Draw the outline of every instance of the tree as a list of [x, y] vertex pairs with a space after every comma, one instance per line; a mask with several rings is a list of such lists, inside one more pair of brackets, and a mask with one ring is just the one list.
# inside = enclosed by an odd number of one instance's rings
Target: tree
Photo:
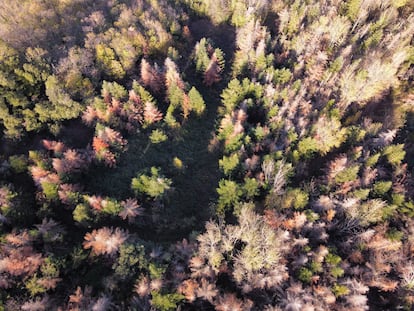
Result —
[[196, 43], [194, 50], [194, 60], [196, 67], [196, 71], [201, 73], [205, 72], [207, 68], [210, 61], [210, 57], [207, 51], [213, 49], [209, 40], [205, 38], [201, 38], [199, 42]]
[[219, 187], [217, 188], [217, 192], [219, 195], [217, 212], [220, 214], [224, 214], [224, 212], [235, 205], [239, 200], [242, 194], [242, 191], [237, 183], [233, 181], [229, 180], [222, 179], [219, 183]]
[[172, 182], [170, 179], [166, 178], [160, 174], [160, 169], [155, 167], [151, 167], [150, 174], [151, 175], [141, 174], [136, 177], [132, 179], [131, 185], [131, 189], [137, 194], [144, 194], [149, 196], [153, 198], [159, 198], [163, 196], [166, 192], [166, 191], [170, 189]]
[[113, 255], [118, 251], [120, 247], [128, 238], [128, 233], [120, 228], [115, 228], [115, 231], [113, 228], [103, 227], [103, 228], [87, 233], [84, 238], [83, 247], [87, 249], [91, 248], [93, 254], [98, 255], [104, 254]]
[[96, 47], [96, 59], [98, 63], [102, 69], [107, 75], [116, 79], [120, 79], [124, 77], [126, 73], [125, 72], [123, 67], [121, 63], [117, 60], [116, 55], [113, 49], [103, 44], [98, 44]]
[[162, 74], [160, 67], [159, 69], [156, 63], [154, 67], [152, 67], [148, 62], [148, 61], [143, 58], [141, 62], [140, 72], [141, 74], [141, 78], [143, 85], [149, 87], [153, 92], [158, 93], [161, 91], [164, 86], [163, 82], [164, 80], [163, 72]]
[[142, 211], [138, 203], [135, 199], [128, 199], [126, 200], [121, 202], [122, 209], [119, 213], [119, 215], [123, 220], [128, 219], [129, 222], [132, 222], [136, 216], [142, 215]]
[[229, 176], [230, 175], [232, 171], [234, 171], [239, 164], [240, 161], [237, 153], [234, 153], [230, 156], [225, 156], [220, 160], [219, 161], [219, 166], [223, 171], [223, 173], [227, 176]]
[[175, 293], [169, 294], [162, 294], [158, 292], [152, 292], [152, 295], [151, 304], [161, 311], [172, 311], [177, 309], [177, 304], [184, 298], [183, 295]]
[[193, 110], [197, 116], [201, 116], [205, 110], [206, 108], [206, 106], [204, 100], [202, 96], [195, 87], [192, 87], [188, 93], [188, 97], [190, 104], [191, 110]]
[[400, 144], [396, 145], [391, 145], [386, 147], [383, 151], [383, 153], [386, 157], [388, 161], [391, 165], [396, 166], [400, 165], [402, 161], [405, 157], [406, 152], [402, 149], [404, 149], [404, 144]]

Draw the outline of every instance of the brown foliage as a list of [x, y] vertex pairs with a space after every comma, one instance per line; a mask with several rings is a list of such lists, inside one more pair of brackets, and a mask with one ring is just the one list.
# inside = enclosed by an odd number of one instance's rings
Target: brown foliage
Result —
[[59, 154], [63, 152], [66, 148], [66, 146], [61, 142], [56, 141], [52, 141], [44, 139], [43, 141], [42, 139], [42, 143], [45, 149], [52, 151], [56, 154]]
[[163, 74], [157, 67], [153, 67], [143, 58], [141, 62], [141, 66], [140, 70], [141, 74], [141, 80], [143, 85], [150, 88], [153, 92], [158, 93], [163, 89], [163, 82], [164, 78]]
[[[5, 272], [13, 276], [24, 277], [30, 276], [34, 274], [44, 261], [41, 253], [35, 253], [32, 247], [28, 245], [16, 245], [16, 247], [11, 247], [3, 246], [1, 249], [2, 255], [2, 259], [0, 259], [0, 265], [1, 269], [0, 272]], [[15, 236], [11, 240], [15, 243], [21, 243], [21, 241], [16, 241]]]
[[115, 231], [113, 228], [103, 227], [103, 228], [96, 230], [86, 234], [84, 238], [85, 240], [83, 243], [84, 248], [87, 249], [91, 248], [93, 254], [98, 255], [104, 254], [113, 255], [117, 252], [122, 243], [128, 238], [128, 233], [119, 228], [115, 228]]
[[109, 146], [104, 140], [98, 137], [94, 137], [93, 139], [93, 143], [92, 144], [93, 148], [96, 153], [100, 153], [102, 150], [106, 150]]
[[136, 216], [141, 215], [142, 215], [142, 211], [136, 199], [128, 199], [126, 200], [121, 202], [121, 204], [123, 208], [119, 213], [119, 215], [123, 220], [128, 219], [129, 222], [133, 221]]
[[145, 104], [144, 111], [144, 119], [146, 123], [151, 124], [159, 121], [162, 120], [163, 116], [161, 112], [150, 102], [146, 102]]
[[243, 302], [237, 299], [235, 294], [233, 294], [225, 293], [224, 296], [220, 296], [218, 300], [215, 305], [217, 311], [243, 311]]
[[210, 86], [220, 81], [221, 79], [220, 72], [221, 74], [221, 69], [218, 63], [216, 58], [212, 58], [204, 74], [204, 79], [203, 81], [206, 86]]
[[199, 287], [199, 285], [195, 280], [191, 279], [186, 279], [179, 287], [179, 292], [183, 294], [188, 301], [193, 302], [197, 297], [196, 292]]

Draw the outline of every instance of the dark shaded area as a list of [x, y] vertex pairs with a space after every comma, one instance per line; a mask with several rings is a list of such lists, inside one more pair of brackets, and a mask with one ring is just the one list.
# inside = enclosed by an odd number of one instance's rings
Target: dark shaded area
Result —
[[207, 38], [211, 38], [216, 46], [223, 50], [225, 54], [225, 59], [227, 64], [229, 63], [233, 56], [236, 47], [235, 44], [236, 36], [235, 29], [232, 25], [226, 24], [214, 25], [210, 20], [206, 18], [198, 19], [191, 20], [189, 26], [190, 31], [195, 41], [197, 41], [204, 37]]
[[58, 136], [57, 139], [61, 140], [68, 146], [72, 148], [86, 148], [88, 144], [90, 144], [92, 138], [94, 133], [94, 129], [86, 126], [79, 118], [77, 119], [67, 121], [63, 124]]
[[[192, 50], [188, 49], [182, 51], [180, 65], [185, 68], [183, 73], [184, 79], [199, 90], [203, 97], [206, 104], [206, 110], [203, 116], [199, 118], [192, 115], [178, 130], [164, 129], [170, 138], [166, 141], [157, 145], [152, 145], [145, 151], [148, 141], [148, 133], [139, 134], [128, 138], [128, 151], [122, 154], [116, 169], [98, 167], [85, 176], [86, 190], [91, 193], [111, 196], [121, 200], [134, 195], [130, 189], [131, 179], [137, 175], [140, 171], [153, 166], [161, 168], [161, 174], [173, 181], [172, 190], [165, 200], [165, 205], [159, 208], [148, 207], [149, 214], [156, 210], [157, 223], [154, 227], [149, 215], [145, 217], [144, 221], [147, 225], [143, 233], [148, 239], [160, 242], [170, 242], [184, 238], [194, 230], [202, 230], [206, 220], [213, 216], [210, 206], [217, 198], [216, 190], [220, 176], [218, 161], [220, 157], [219, 153], [209, 151], [210, 142], [215, 132], [217, 111], [220, 101], [220, 94], [227, 84], [227, 79], [223, 78], [221, 82], [213, 88], [205, 87], [202, 82], [202, 77], [195, 72], [194, 65], [188, 60]], [[227, 64], [232, 59], [235, 47], [235, 33], [234, 28], [228, 25], [215, 26], [207, 19], [200, 19], [191, 22], [189, 26], [192, 35], [195, 42], [204, 37], [209, 37], [214, 41], [216, 46], [224, 51]], [[182, 161], [183, 169], [176, 168], [173, 163], [175, 157]], [[231, 68], [227, 65], [223, 77], [227, 76]]]

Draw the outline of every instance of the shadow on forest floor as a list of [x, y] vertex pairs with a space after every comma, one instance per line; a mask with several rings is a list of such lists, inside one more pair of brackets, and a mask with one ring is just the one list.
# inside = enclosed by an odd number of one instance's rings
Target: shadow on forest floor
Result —
[[[208, 147], [215, 131], [217, 119], [217, 109], [220, 103], [220, 94], [227, 84], [228, 79], [224, 78], [221, 82], [209, 88], [202, 84], [202, 77], [195, 73], [194, 65], [190, 64], [183, 73], [184, 80], [195, 86], [203, 96], [206, 104], [206, 110], [201, 119], [191, 115], [178, 131], [166, 141], [157, 145], [151, 145], [145, 154], [142, 154], [148, 142], [148, 135], [140, 134], [128, 138], [128, 151], [122, 155], [116, 169], [97, 169], [86, 181], [87, 191], [98, 194], [102, 194], [115, 197], [119, 199], [124, 199], [133, 195], [130, 186], [131, 180], [139, 172], [152, 166], [161, 167], [161, 174], [173, 180], [173, 190], [169, 196], [159, 222], [163, 224], [158, 229], [156, 234], [149, 234], [149, 239], [161, 242], [175, 241], [184, 237], [195, 230], [203, 230], [205, 221], [212, 216], [210, 205], [217, 199], [216, 190], [220, 176], [220, 172], [218, 168], [219, 152], [209, 152]], [[226, 63], [226, 70], [222, 77], [227, 77], [231, 67], [229, 64], [235, 50], [235, 33], [234, 28], [228, 25], [215, 26], [207, 19], [200, 19], [192, 22], [189, 26], [194, 39], [194, 43], [203, 37], [209, 37], [214, 40], [215, 45], [225, 51]], [[180, 170], [174, 167], [173, 160], [176, 156], [182, 161], [184, 168]], [[189, 59], [189, 55], [182, 54], [183, 63]]]

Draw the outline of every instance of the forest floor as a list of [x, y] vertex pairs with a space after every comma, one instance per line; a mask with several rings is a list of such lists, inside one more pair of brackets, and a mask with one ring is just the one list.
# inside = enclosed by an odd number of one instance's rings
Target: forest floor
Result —
[[[227, 65], [221, 82], [212, 89], [203, 85], [201, 76], [195, 73], [194, 65], [188, 63], [189, 53], [181, 55], [180, 67], [184, 68], [183, 75], [184, 80], [197, 88], [204, 98], [206, 105], [206, 110], [200, 118], [192, 116], [182, 124], [181, 128], [169, 134], [170, 138], [166, 141], [156, 145], [152, 145], [146, 150], [148, 142], [148, 136], [141, 133], [128, 138], [128, 149], [120, 158], [115, 169], [99, 168], [87, 177], [87, 192], [111, 196], [121, 200], [134, 195], [130, 189], [131, 179], [143, 170], [152, 166], [161, 168], [161, 174], [168, 178], [172, 179], [172, 190], [167, 199], [164, 207], [159, 216], [163, 218], [157, 221], [162, 224], [154, 234], [147, 232], [149, 240], [167, 243], [181, 239], [194, 231], [202, 230], [205, 222], [212, 216], [212, 205], [216, 198], [216, 190], [220, 176], [220, 172], [218, 168], [219, 153], [209, 148], [215, 132], [217, 123], [217, 112], [220, 102], [221, 91], [226, 87], [229, 79], [230, 66], [234, 51], [235, 34], [234, 28], [228, 25], [215, 26], [207, 19], [200, 19], [191, 23], [189, 27], [193, 37], [194, 43], [204, 37], [212, 39], [216, 46], [224, 51]], [[182, 170], [175, 167], [173, 163], [175, 157], [181, 160], [183, 165]]]

